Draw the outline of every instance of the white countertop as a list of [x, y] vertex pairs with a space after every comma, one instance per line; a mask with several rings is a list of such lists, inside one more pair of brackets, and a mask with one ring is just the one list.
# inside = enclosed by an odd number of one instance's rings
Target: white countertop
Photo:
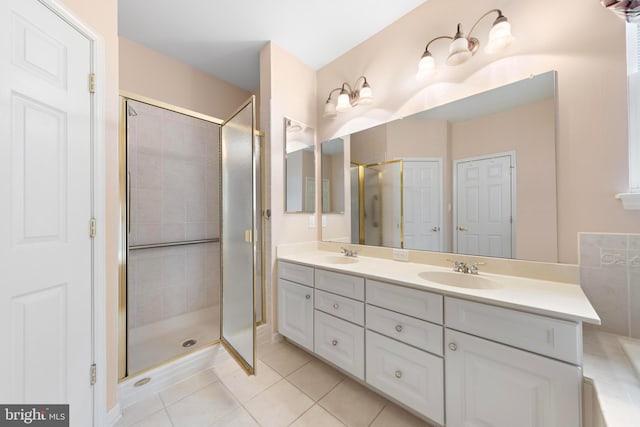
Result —
[[472, 289], [445, 285], [419, 278], [419, 273], [429, 271], [452, 271], [449, 269], [428, 264], [405, 262], [373, 257], [357, 256], [357, 262], [350, 264], [338, 264], [325, 261], [327, 257], [340, 257], [338, 253], [319, 250], [310, 250], [297, 253], [279, 254], [278, 259], [344, 273], [348, 273], [433, 292], [447, 296], [453, 296], [465, 299], [572, 321], [581, 321], [600, 325], [600, 319], [579, 285], [505, 275], [484, 273], [480, 266], [480, 276], [491, 280], [501, 287], [495, 289]]

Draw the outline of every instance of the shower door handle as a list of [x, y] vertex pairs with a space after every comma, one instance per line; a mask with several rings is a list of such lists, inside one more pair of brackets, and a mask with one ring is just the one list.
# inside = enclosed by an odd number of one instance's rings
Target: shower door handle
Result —
[[248, 229], [244, 231], [244, 241], [248, 243], [252, 243], [252, 230]]
[[127, 234], [130, 234], [131, 230], [131, 176], [130, 172], [127, 171], [127, 202], [126, 200], [127, 208], [127, 214], [126, 212], [127, 218]]

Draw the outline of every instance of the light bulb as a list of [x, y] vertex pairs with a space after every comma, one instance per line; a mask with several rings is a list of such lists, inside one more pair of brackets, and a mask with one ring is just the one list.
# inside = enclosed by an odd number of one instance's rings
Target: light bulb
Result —
[[373, 101], [373, 94], [372, 90], [370, 86], [366, 81], [359, 93], [359, 104], [364, 105], [371, 104]]
[[435, 61], [431, 53], [426, 49], [420, 60], [418, 66], [418, 71], [416, 75], [417, 80], [421, 81], [431, 77], [435, 75], [436, 73]]
[[326, 101], [324, 108], [324, 117], [327, 117], [332, 118], [336, 116], [336, 106], [329, 100]]
[[503, 15], [502, 17], [497, 18], [492, 27], [489, 34], [489, 39], [484, 52], [491, 53], [495, 53], [507, 47], [513, 42], [514, 38], [511, 32], [511, 25]]
[[465, 62], [471, 58], [472, 54], [469, 48], [469, 43], [466, 37], [457, 37], [451, 44], [449, 50], [449, 56], [446, 61], [447, 65], [453, 65], [451, 66], [459, 65]]
[[338, 97], [337, 101], [336, 110], [338, 112], [343, 112], [349, 110], [351, 107], [350, 98], [348, 93], [343, 89], [339, 96]]

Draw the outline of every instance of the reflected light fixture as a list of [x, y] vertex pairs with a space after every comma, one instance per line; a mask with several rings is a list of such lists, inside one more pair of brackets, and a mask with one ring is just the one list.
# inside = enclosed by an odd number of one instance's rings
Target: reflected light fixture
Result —
[[458, 23], [456, 33], [453, 37], [449, 36], [439, 36], [434, 38], [428, 42], [418, 64], [417, 80], [423, 80], [434, 76], [437, 72], [435, 60], [429, 50], [430, 45], [435, 41], [443, 39], [451, 40], [449, 47], [449, 54], [446, 60], [446, 64], [452, 66], [463, 64], [469, 60], [478, 50], [480, 43], [478, 39], [472, 36], [473, 32], [480, 21], [491, 14], [495, 13], [499, 16], [494, 20], [490, 33], [485, 52], [490, 53], [495, 53], [507, 47], [513, 42], [514, 38], [511, 33], [511, 26], [507, 19], [499, 9], [493, 9], [480, 16], [473, 25], [468, 35], [465, 35], [462, 29], [462, 25]]
[[[323, 117], [335, 117], [338, 112], [345, 112], [358, 105], [365, 105], [373, 102], [373, 92], [365, 76], [360, 76], [352, 87], [347, 82], [343, 82], [341, 87], [331, 90], [325, 103]], [[340, 91], [335, 104], [332, 101], [333, 93]]]

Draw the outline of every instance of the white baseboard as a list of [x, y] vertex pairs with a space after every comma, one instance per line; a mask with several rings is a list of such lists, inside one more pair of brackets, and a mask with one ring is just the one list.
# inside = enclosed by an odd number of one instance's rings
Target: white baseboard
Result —
[[[172, 362], [139, 374], [124, 381], [118, 386], [120, 407], [124, 409], [136, 402], [144, 399], [172, 385], [184, 380], [197, 373], [212, 367], [216, 364], [230, 356], [221, 344], [217, 344], [194, 352]], [[150, 381], [144, 385], [136, 387], [134, 383], [145, 378], [150, 378]]]
[[119, 402], [112, 409], [107, 412], [106, 417], [106, 418], [103, 425], [107, 427], [111, 427], [115, 425], [120, 419], [122, 417], [122, 413]]

